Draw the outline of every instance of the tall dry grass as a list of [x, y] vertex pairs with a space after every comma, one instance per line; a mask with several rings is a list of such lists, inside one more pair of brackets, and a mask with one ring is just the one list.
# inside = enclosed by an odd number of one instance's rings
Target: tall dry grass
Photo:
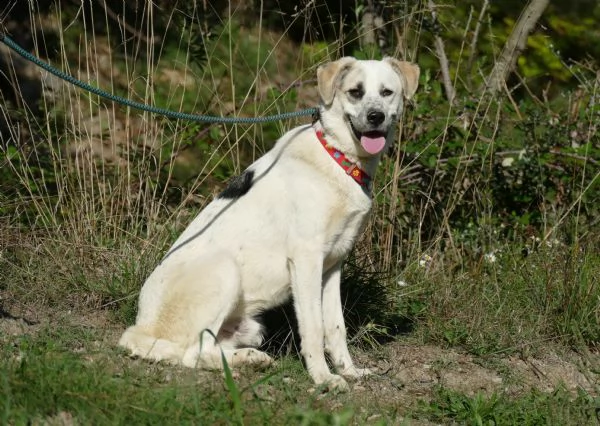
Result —
[[[0, 196], [2, 290], [16, 298], [99, 306], [120, 306], [125, 321], [131, 319], [140, 285], [178, 233], [227, 181], [271, 147], [276, 137], [305, 119], [262, 125], [204, 125], [167, 119], [107, 102], [22, 63], [13, 54], [14, 72], [41, 76], [43, 92], [38, 111], [15, 112], [15, 106], [27, 103], [23, 92], [15, 100], [5, 99], [0, 108], [10, 134], [0, 147], [3, 175]], [[393, 314], [407, 305], [396, 300], [399, 294], [416, 306], [414, 318], [419, 318], [421, 306], [428, 306], [435, 317], [426, 321], [433, 328], [448, 316], [459, 316], [463, 303], [448, 311], [457, 272], [471, 271], [482, 282], [490, 278], [481, 266], [488, 254], [527, 243], [531, 236], [577, 243], [580, 236], [592, 235], [595, 222], [585, 219], [591, 203], [583, 203], [597, 185], [597, 113], [584, 107], [597, 98], [598, 80], [585, 80], [583, 95], [570, 97], [559, 108], [583, 119], [578, 143], [590, 150], [557, 154], [541, 166], [539, 175], [562, 168], [566, 178], [571, 173], [563, 159], [582, 161], [583, 172], [562, 185], [565, 199], [544, 200], [541, 224], [517, 226], [509, 213], [498, 217], [496, 179], [509, 171], [500, 167], [506, 157], [519, 163], [521, 133], [514, 132], [514, 146], [500, 137], [527, 120], [526, 112], [510, 97], [491, 97], [475, 90], [457, 90], [463, 100], [447, 103], [435, 75], [438, 65], [427, 52], [429, 12], [418, 5], [407, 6], [387, 23], [390, 42], [384, 53], [421, 63], [423, 73], [419, 94], [407, 108], [397, 131], [398, 142], [382, 163], [376, 178], [373, 216], [353, 255], [361, 271], [379, 272], [390, 294], [385, 308]], [[245, 9], [231, 5], [214, 19], [199, 1], [180, 8], [142, 2], [134, 19], [122, 21], [133, 10], [125, 6], [120, 10], [59, 2], [49, 10], [30, 9], [28, 28], [33, 39], [33, 50], [64, 71], [127, 98], [180, 111], [221, 115], [258, 116], [316, 106], [315, 70], [319, 63], [353, 52], [360, 56], [380, 55], [380, 49], [362, 45], [364, 27], [338, 28], [333, 42], [308, 41], [316, 29], [309, 19], [318, 11], [306, 5], [291, 20], [305, 27], [306, 43], [298, 46], [287, 37], [292, 24], [279, 33], [261, 24], [269, 15], [261, 9], [259, 22], [248, 24]], [[462, 88], [461, 73], [485, 74], [486, 69], [466, 53], [473, 49], [467, 36], [476, 23], [471, 17], [458, 32], [465, 34], [453, 70], [455, 87]], [[408, 275], [426, 284], [408, 289], [397, 287]], [[487, 290], [476, 294], [480, 313], [489, 308]], [[560, 106], [532, 103], [552, 118]], [[445, 290], [432, 299], [433, 278], [440, 280]], [[597, 290], [586, 282], [580, 292], [596, 296]], [[543, 130], [550, 136], [558, 124], [549, 124]], [[515, 173], [529, 173], [526, 163]], [[445, 335], [441, 324], [436, 335]]]

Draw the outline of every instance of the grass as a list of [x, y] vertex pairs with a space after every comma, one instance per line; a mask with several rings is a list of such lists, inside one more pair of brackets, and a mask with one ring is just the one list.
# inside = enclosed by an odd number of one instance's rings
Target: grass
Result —
[[[52, 93], [40, 98], [41, 115], [2, 108], [12, 140], [0, 142], [0, 423], [5, 424], [337, 424], [417, 424], [421, 422], [473, 424], [597, 424], [600, 323], [600, 248], [597, 230], [597, 106], [583, 102], [597, 94], [598, 82], [583, 75], [580, 97], [550, 100], [541, 107], [539, 99], [490, 101], [472, 92], [462, 92], [466, 104], [449, 107], [435, 78], [435, 60], [419, 42], [427, 15], [416, 9], [394, 22], [406, 35], [405, 58], [421, 49], [422, 88], [399, 128], [399, 143], [384, 160], [377, 176], [374, 214], [344, 273], [344, 295], [353, 351], [365, 363], [390, 362], [389, 371], [356, 385], [349, 395], [332, 395], [316, 392], [295, 352], [273, 347], [279, 364], [263, 372], [226, 370], [225, 375], [130, 359], [114, 346], [121, 331], [135, 320], [139, 288], [173, 240], [228, 179], [270, 148], [277, 136], [297, 123], [292, 121], [261, 126], [208, 126], [167, 120], [121, 108], [52, 81]], [[228, 11], [215, 25], [206, 22], [201, 6], [193, 2], [161, 20], [166, 27], [155, 44], [145, 44], [130, 34], [124, 38], [119, 23], [97, 11], [54, 8], [41, 13], [47, 20], [33, 20], [37, 43], [58, 38], [51, 60], [61, 67], [134, 100], [197, 113], [263, 115], [313, 106], [317, 101], [314, 79], [317, 64], [349, 49], [347, 33], [334, 40], [295, 45], [283, 33], [244, 23], [243, 10]], [[520, 380], [511, 373], [514, 358], [526, 362], [553, 354], [588, 378], [587, 387], [541, 376], [514, 389], [504, 383], [487, 388], [455, 389], [430, 373], [460, 368], [447, 351], [456, 350], [469, 360], [470, 372], [483, 365], [510, 384]], [[429, 370], [420, 360], [417, 378], [397, 379], [431, 345], [440, 351]], [[462, 128], [463, 113], [473, 115], [481, 129]], [[139, 20], [149, 25], [163, 17], [142, 15]], [[511, 156], [516, 167], [505, 168], [501, 161]], [[573, 350], [582, 356], [570, 361]]]
[[4, 362], [0, 365], [1, 391], [4, 396], [0, 416], [3, 424], [43, 424], [67, 418], [78, 424], [171, 424], [175, 423], [228, 424], [278, 424], [288, 422], [303, 424], [347, 424], [359, 407], [352, 407], [353, 402], [340, 397], [322, 395], [317, 392], [305, 392], [309, 382], [298, 359], [284, 358], [276, 369], [260, 375], [250, 371], [241, 379], [234, 380], [230, 370], [226, 370], [225, 377], [218, 373], [202, 372], [129, 360], [120, 351], [105, 345], [105, 337], [102, 330], [97, 329], [82, 331], [79, 327], [62, 327], [42, 329], [35, 337], [21, 336], [4, 342], [1, 355]]
[[[22, 424], [32, 420], [42, 422], [65, 412], [78, 423], [111, 424], [145, 424], [192, 423], [201, 420], [203, 424], [242, 422], [242, 414], [248, 419], [254, 417], [266, 421], [275, 416], [294, 416], [295, 405], [288, 401], [267, 402], [256, 395], [256, 388], [281, 381], [282, 369], [255, 383], [250, 383], [238, 389], [234, 384], [230, 371], [224, 380], [217, 374], [204, 374], [185, 369], [171, 368], [140, 362], [131, 362], [119, 351], [105, 347], [101, 330], [82, 331], [75, 327], [68, 328], [44, 329], [35, 337], [19, 337], [2, 349], [3, 364], [1, 370], [3, 395], [7, 396], [2, 407], [3, 424]], [[290, 410], [280, 411], [279, 403], [286, 403]], [[299, 368], [291, 365], [292, 371]]]
[[360, 392], [343, 395], [327, 395], [306, 391], [311, 385], [298, 360], [287, 357], [280, 360], [279, 365], [263, 373], [247, 371], [238, 380], [226, 373], [224, 378], [219, 374], [130, 360], [107, 343], [106, 330], [61, 325], [42, 329], [34, 336], [4, 337], [1, 352], [3, 362], [0, 366], [0, 387], [3, 398], [0, 415], [3, 424], [53, 424], [67, 419], [67, 424], [163, 424], [167, 423], [236, 424], [310, 424], [337, 425], [363, 423], [386, 424], [400, 422], [408, 424], [417, 419], [440, 423], [457, 422], [461, 424], [522, 424], [526, 425], [549, 424], [596, 424], [600, 402], [598, 398], [582, 390], [574, 394], [560, 386], [548, 394], [534, 389], [517, 396], [501, 393], [468, 395], [442, 387], [434, 388], [430, 399], [416, 399], [408, 406], [401, 405], [393, 398], [377, 401]]
[[416, 314], [418, 321], [418, 332], [427, 340], [461, 346], [476, 354], [512, 353], [517, 352], [529, 353], [545, 347], [549, 341], [576, 347], [596, 344], [600, 335], [599, 307], [600, 291], [596, 277], [600, 276], [600, 266], [597, 247], [589, 246], [572, 251], [565, 246], [553, 247], [543, 246], [525, 257], [520, 246], [506, 246], [492, 257], [482, 256], [480, 263], [466, 270], [460, 269], [453, 271], [447, 267], [436, 265], [434, 260], [423, 266], [417, 265], [404, 271], [401, 277], [404, 283], [413, 284], [403, 288], [398, 296], [399, 311]]
[[75, 338], [85, 345], [90, 342], [90, 336], [74, 336], [60, 329], [59, 334], [50, 333], [33, 341], [22, 339], [16, 343], [16, 350], [3, 354], [9, 362], [2, 370], [5, 395], [11, 395], [4, 405], [4, 418], [10, 423], [21, 424], [36, 418], [41, 421], [65, 412], [81, 423], [108, 424], [122, 424], [131, 423], [160, 424], [204, 418], [210, 423], [227, 420], [232, 413], [230, 403], [220, 389], [209, 390], [205, 385], [191, 380], [174, 387], [159, 369], [141, 365], [133, 368], [124, 368], [107, 361], [107, 355], [115, 357], [117, 353], [108, 354], [89, 353], [84, 356], [76, 355], [69, 346]]
[[[10, 260], [12, 249], [5, 250], [0, 264], [5, 280], [1, 293], [8, 312], [19, 312], [19, 306], [39, 312], [40, 323], [34, 331], [4, 335], [1, 342], [0, 380], [3, 395], [2, 418], [5, 424], [41, 423], [66, 418], [78, 423], [111, 424], [195, 423], [278, 424], [333, 424], [392, 423], [428, 420], [436, 423], [487, 424], [589, 424], [600, 403], [591, 390], [565, 388], [557, 381], [553, 393], [525, 387], [518, 393], [499, 386], [493, 393], [472, 394], [431, 383], [429, 391], [396, 398], [403, 386], [412, 386], [410, 382], [394, 384], [393, 376], [374, 377], [348, 395], [322, 395], [316, 392], [297, 355], [278, 355], [278, 365], [266, 371], [226, 371], [225, 375], [130, 359], [114, 345], [126, 324], [132, 323], [136, 305], [136, 285], [145, 272], [131, 270], [137, 259], [122, 270], [105, 271], [106, 265], [114, 265], [120, 253], [102, 250], [87, 253], [88, 262], [78, 271], [55, 271], [50, 286], [48, 273], [59, 253]], [[495, 264], [482, 264], [479, 270], [453, 273], [434, 263], [407, 269], [402, 277], [408, 283], [375, 303], [390, 305], [377, 315], [373, 309], [361, 323], [360, 312], [366, 312], [360, 303], [353, 306], [353, 350], [369, 358], [383, 358], [394, 364], [397, 355], [379, 355], [382, 342], [397, 339], [417, 350], [423, 343], [462, 349], [510, 381], [519, 380], [503, 362], [508, 355], [524, 359], [567, 351], [569, 346], [587, 348], [598, 328], [595, 281], [587, 279], [598, 271], [597, 257], [591, 250], [574, 257], [572, 281], [546, 280], [564, 270], [562, 255], [541, 251], [523, 258], [513, 253], [499, 254]], [[579, 368], [594, 378], [600, 365], [593, 354]], [[556, 313], [567, 293], [580, 309]], [[458, 365], [445, 362], [442, 354], [440, 367], [454, 371]], [[367, 279], [357, 291], [374, 291]], [[63, 263], [72, 264], [69, 253], [63, 253]], [[403, 321], [411, 326], [398, 330], [393, 329]], [[362, 299], [350, 293], [349, 301]], [[90, 267], [105, 262], [100, 270]]]
[[486, 424], [501, 425], [529, 425], [552, 424], [568, 425], [587, 424], [598, 424], [600, 420], [599, 416], [600, 400], [584, 392], [579, 392], [575, 397], [570, 393], [559, 387], [553, 393], [544, 393], [534, 390], [518, 399], [511, 399], [504, 395], [493, 394], [489, 396], [478, 394], [471, 397], [442, 388], [438, 390], [435, 400], [427, 404], [422, 405], [421, 410], [430, 420], [444, 424], [455, 423], [470, 425], [482, 425]]

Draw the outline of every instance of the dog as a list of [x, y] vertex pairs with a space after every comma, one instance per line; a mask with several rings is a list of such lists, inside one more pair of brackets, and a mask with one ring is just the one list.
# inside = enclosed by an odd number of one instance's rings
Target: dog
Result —
[[[347, 379], [356, 379], [371, 372], [355, 366], [348, 350], [340, 291], [342, 264], [365, 225], [372, 205], [371, 192], [372, 179], [383, 152], [393, 141], [393, 134], [406, 100], [416, 93], [420, 71], [418, 65], [388, 57], [380, 61], [344, 57], [317, 68], [317, 86], [321, 100], [318, 117], [313, 124], [294, 128], [281, 137], [272, 149], [236, 177], [191, 223], [176, 241], [142, 287], [136, 323], [124, 332], [118, 343], [133, 355], [153, 360], [165, 360], [191, 367], [223, 369], [222, 355], [230, 367], [245, 365], [266, 366], [273, 362], [270, 356], [256, 349], [263, 342], [262, 326], [255, 318], [264, 311], [282, 304], [292, 296], [301, 342], [301, 353], [308, 371], [315, 383], [331, 389], [347, 390]], [[326, 353], [335, 372], [329, 370]]]

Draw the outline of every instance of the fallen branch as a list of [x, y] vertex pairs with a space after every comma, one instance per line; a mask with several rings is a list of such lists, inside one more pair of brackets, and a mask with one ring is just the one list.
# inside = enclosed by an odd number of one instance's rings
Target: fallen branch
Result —
[[494, 66], [487, 81], [485, 89], [495, 93], [501, 91], [505, 86], [506, 80], [509, 74], [513, 71], [518, 58], [526, 46], [527, 39], [539, 19], [549, 3], [549, 0], [530, 0], [521, 15], [503, 48], [500, 56]]

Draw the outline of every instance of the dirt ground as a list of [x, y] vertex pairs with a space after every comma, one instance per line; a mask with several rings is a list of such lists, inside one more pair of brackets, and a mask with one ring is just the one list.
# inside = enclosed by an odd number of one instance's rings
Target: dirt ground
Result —
[[[516, 396], [533, 388], [545, 392], [550, 392], [560, 385], [573, 392], [580, 388], [595, 396], [600, 383], [600, 354], [590, 352], [583, 354], [567, 351], [548, 350], [545, 354], [527, 357], [511, 356], [497, 356], [477, 357], [463, 352], [459, 349], [411, 343], [408, 337], [382, 345], [379, 350], [355, 351], [356, 364], [374, 369], [377, 374], [352, 385], [352, 391], [358, 399], [393, 399], [396, 404], [410, 406], [418, 400], [427, 400], [439, 386], [469, 395], [498, 392]], [[105, 331], [103, 339], [107, 347], [115, 345], [122, 328], [110, 320], [106, 312], [98, 311], [88, 314], [47, 310], [8, 303], [0, 298], [0, 344], [6, 343], [20, 335], [32, 335], [50, 325], [72, 327], [101, 328]]]
[[393, 391], [396, 398], [404, 399], [408, 401], [417, 397], [425, 400], [437, 385], [471, 396], [479, 393], [490, 394], [497, 391], [516, 395], [534, 388], [546, 392], [551, 392], [559, 385], [563, 385], [567, 390], [576, 391], [579, 387], [593, 394], [599, 384], [599, 377], [590, 371], [594, 369], [591, 364], [599, 365], [600, 359], [597, 354], [589, 354], [585, 356], [571, 352], [563, 353], [550, 352], [536, 357], [531, 356], [526, 359], [514, 356], [489, 358], [473, 356], [455, 349], [429, 345], [415, 345], [400, 341], [396, 341], [384, 346], [378, 360], [374, 361], [371, 354], [364, 354], [358, 358], [363, 364], [374, 365], [387, 380], [373, 381], [365, 381], [358, 386], [363, 387], [370, 392], [378, 392]]

